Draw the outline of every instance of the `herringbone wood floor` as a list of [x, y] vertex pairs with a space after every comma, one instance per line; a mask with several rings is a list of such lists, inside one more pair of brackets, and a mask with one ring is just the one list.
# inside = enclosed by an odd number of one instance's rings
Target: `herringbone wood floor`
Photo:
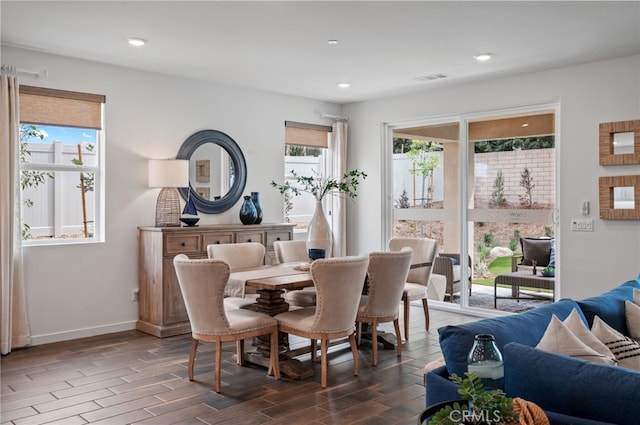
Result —
[[[189, 335], [160, 339], [138, 331], [131, 331], [19, 349], [1, 359], [1, 424], [134, 424], [155, 425], [178, 424], [238, 424], [247, 425], [264, 423], [293, 425], [348, 424], [414, 424], [425, 403], [422, 371], [425, 364], [440, 357], [436, 328], [444, 325], [476, 320], [470, 317], [441, 311], [431, 311], [431, 330], [425, 333], [421, 303], [416, 303], [411, 310], [412, 327], [409, 342], [403, 343], [403, 355], [399, 359], [393, 350], [380, 350], [379, 366], [372, 367], [371, 344], [364, 341], [360, 347], [360, 374], [354, 378], [352, 357], [347, 344], [336, 345], [330, 352], [328, 388], [322, 389], [319, 382], [320, 364], [311, 364], [309, 355], [299, 358], [315, 369], [315, 376], [298, 382], [284, 377], [279, 381], [267, 376], [265, 369], [255, 366], [237, 366], [233, 358], [235, 343], [225, 344], [223, 349], [222, 394], [213, 392], [213, 344], [200, 343], [196, 360], [195, 382], [187, 380], [187, 364], [190, 341]], [[292, 340], [292, 346], [306, 344], [304, 340]], [[392, 331], [392, 326], [382, 325], [383, 329]]]

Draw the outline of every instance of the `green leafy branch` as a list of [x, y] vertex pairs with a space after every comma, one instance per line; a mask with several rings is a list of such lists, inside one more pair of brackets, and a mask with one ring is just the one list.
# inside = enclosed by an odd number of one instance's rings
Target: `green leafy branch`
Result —
[[357, 187], [361, 180], [366, 179], [367, 174], [358, 170], [352, 170], [344, 174], [341, 179], [336, 179], [329, 177], [324, 177], [314, 171], [315, 176], [300, 176], [293, 170], [290, 172], [295, 179], [295, 185], [288, 181], [283, 184], [279, 184], [274, 181], [271, 182], [271, 186], [279, 190], [280, 193], [284, 195], [288, 193], [292, 193], [297, 196], [304, 192], [312, 194], [318, 200], [322, 200], [326, 194], [344, 194], [353, 199], [357, 196]]

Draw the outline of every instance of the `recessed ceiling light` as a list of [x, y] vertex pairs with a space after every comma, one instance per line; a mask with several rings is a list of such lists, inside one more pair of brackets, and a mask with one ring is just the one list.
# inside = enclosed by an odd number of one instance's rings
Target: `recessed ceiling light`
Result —
[[482, 53], [474, 55], [474, 57], [477, 61], [481, 61], [482, 62], [490, 60], [492, 58], [492, 54], [490, 53]]
[[522, 126], [520, 127], [524, 127], [522, 128], [527, 127], [529, 126], [529, 123], [524, 123], [520, 125]]
[[139, 47], [144, 46], [147, 42], [147, 40], [141, 38], [133, 37], [132, 37], [127, 39], [129, 44], [132, 46]]
[[339, 43], [338, 40], [334, 39], [331, 39], [326, 42], [330, 45], [337, 45]]
[[346, 82], [340, 82], [339, 84], [338, 82], [338, 87], [343, 88], [343, 89], [348, 88], [350, 87], [350, 83]]

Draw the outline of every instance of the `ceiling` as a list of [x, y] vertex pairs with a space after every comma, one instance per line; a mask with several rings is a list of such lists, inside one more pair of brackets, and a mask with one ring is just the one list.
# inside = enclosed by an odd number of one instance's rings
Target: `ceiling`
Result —
[[[148, 71], [323, 100], [342, 104], [438, 88], [449, 85], [640, 54], [640, 1], [567, 2], [545, 1], [526, 2], [346, 1], [106, 1], [3, 1], [0, 6], [2, 44]], [[147, 46], [136, 48], [127, 45], [127, 37], [140, 37], [148, 40]], [[473, 55], [482, 52], [493, 52], [493, 59], [483, 64], [474, 60]], [[443, 73], [447, 78], [429, 81], [419, 77]], [[336, 86], [339, 82], [352, 83], [346, 90]], [[327, 44], [331, 38], [339, 41], [335, 46]]]

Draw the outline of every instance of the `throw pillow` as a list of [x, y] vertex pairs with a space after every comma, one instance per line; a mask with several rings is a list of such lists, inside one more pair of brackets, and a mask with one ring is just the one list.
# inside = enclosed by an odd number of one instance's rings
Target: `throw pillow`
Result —
[[585, 344], [576, 336], [569, 329], [555, 314], [551, 320], [546, 331], [536, 348], [549, 352], [567, 355], [575, 358], [579, 358], [584, 360], [611, 365], [615, 365], [615, 359], [610, 356], [606, 356], [597, 352]]
[[532, 260], [535, 260], [538, 267], [544, 267], [548, 265], [550, 260], [551, 245], [552, 239], [520, 238], [520, 240], [523, 257], [520, 264], [532, 266]]
[[[640, 305], [633, 303], [629, 301], [625, 301], [625, 311], [626, 317], [627, 327], [629, 331], [629, 336], [635, 340], [640, 341]], [[635, 301], [635, 295], [634, 298]]]
[[555, 245], [555, 239], [551, 241], [550, 256], [549, 262], [547, 266], [550, 267], [556, 267], [556, 262], [555, 258], [556, 254]]
[[586, 345], [598, 353], [603, 355], [611, 359], [615, 364], [615, 356], [608, 347], [604, 344], [591, 332], [582, 319], [575, 308], [574, 308], [571, 313], [562, 323], [579, 339]]
[[[636, 305], [640, 306], [640, 289], [634, 288], [633, 291], [633, 301]], [[640, 280], [640, 277], [639, 278]]]
[[615, 356], [618, 362], [618, 366], [624, 367], [629, 369], [640, 370], [640, 343], [623, 335], [610, 326], [597, 316], [595, 315], [592, 328], [593, 334], [611, 350]]

